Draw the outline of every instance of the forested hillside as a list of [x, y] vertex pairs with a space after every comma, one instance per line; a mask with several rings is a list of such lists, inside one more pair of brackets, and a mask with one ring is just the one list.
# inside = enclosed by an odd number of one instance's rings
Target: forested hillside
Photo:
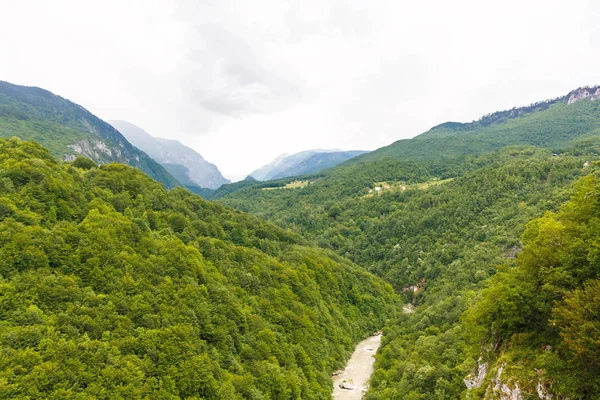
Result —
[[178, 186], [179, 182], [158, 163], [142, 151], [132, 145], [114, 128], [91, 113], [81, 106], [41, 88], [20, 86], [0, 81], [0, 138], [10, 138], [14, 136], [27, 140], [34, 140], [47, 147], [54, 156], [60, 159], [72, 160], [80, 154], [99, 163], [118, 162], [137, 167], [152, 178], [162, 183], [169, 188]]
[[572, 146], [575, 141], [598, 135], [600, 126], [600, 102], [587, 100], [586, 93], [600, 93], [600, 87], [590, 89], [580, 88], [558, 99], [538, 103], [531, 106], [493, 113], [471, 123], [462, 123], [450, 122], [442, 124], [412, 139], [399, 140], [388, 146], [350, 160], [349, 163], [378, 160], [384, 157], [406, 160], [430, 160], [452, 158], [466, 154], [481, 154], [512, 145], [530, 145], [548, 148], [555, 151]]
[[98, 165], [81, 157], [68, 164], [56, 160], [40, 145], [14, 138], [0, 141], [0, 340], [3, 349], [0, 359], [0, 398], [223, 399], [330, 399], [332, 370], [339, 368], [357, 340], [381, 327], [392, 314], [396, 299], [390, 286], [361, 268], [330, 251], [313, 247], [298, 235], [258, 219], [203, 200], [180, 187], [169, 191], [134, 168], [116, 164]]
[[491, 398], [498, 393], [488, 389], [498, 382], [515, 392], [519, 388], [523, 391], [549, 393], [557, 393], [568, 398], [593, 399], [600, 398], [600, 279], [600, 265], [598, 251], [598, 241], [600, 237], [600, 175], [597, 171], [578, 182], [571, 200], [555, 213], [549, 213], [529, 223], [523, 236], [524, 246], [514, 268], [506, 265], [493, 277], [477, 303], [465, 316], [465, 325], [470, 326], [469, 335], [474, 356], [490, 345], [480, 361], [491, 372], [486, 375], [479, 394]]
[[[223, 205], [207, 202], [180, 187], [169, 191], [136, 170], [120, 164], [100, 165], [81, 157], [68, 164], [55, 159], [42, 146], [14, 138], [0, 141], [0, 339], [5, 353], [0, 360], [0, 398], [77, 397], [133, 398], [330, 399], [332, 370], [339, 368], [358, 339], [386, 325], [366, 400], [428, 400], [512, 396], [516, 398], [595, 398], [600, 396], [598, 277], [597, 253], [599, 208], [599, 101], [553, 101], [511, 114], [494, 113], [469, 126], [443, 125], [395, 149], [403, 151], [347, 163], [321, 173], [266, 182], [246, 181], [224, 186], [209, 194]], [[433, 152], [449, 147], [444, 157], [420, 157], [432, 140]], [[243, 210], [276, 224], [244, 214]]]
[[[596, 317], [593, 281], [600, 271], [593, 266], [594, 210], [586, 205], [591, 219], [578, 220], [579, 225], [591, 225], [586, 237], [572, 237], [577, 245], [555, 254], [566, 267], [549, 270], [542, 252], [535, 261], [528, 256], [533, 227], [521, 239], [528, 222], [560, 208], [573, 191], [573, 183], [583, 176], [593, 173], [593, 161], [598, 159], [597, 112], [598, 103], [585, 100], [571, 104], [558, 103], [533, 113], [515, 117], [486, 134], [485, 139], [501, 141], [531, 131], [535, 119], [550, 137], [562, 137], [559, 150], [530, 146], [514, 146], [479, 155], [465, 154], [443, 159], [408, 160], [385, 157], [371, 161], [351, 162], [321, 174], [302, 178], [315, 183], [299, 189], [286, 189], [286, 180], [266, 183], [279, 188], [265, 191], [265, 183], [238, 189], [224, 196], [220, 202], [268, 219], [300, 233], [320, 246], [334, 250], [390, 282], [407, 303], [404, 313], [386, 327], [367, 399], [445, 399], [494, 397], [500, 394], [492, 389], [497, 386], [515, 394], [515, 382], [520, 382], [518, 398], [538, 398], [538, 374], [544, 375], [542, 390], [547, 393], [575, 398], [594, 398], [598, 394], [594, 356], [598, 346], [591, 338], [583, 342], [573, 339], [578, 335], [589, 338], [597, 337]], [[468, 392], [464, 379], [477, 374], [480, 355], [490, 370], [478, 387]], [[578, 116], [558, 124], [548, 112], [563, 107]], [[519, 265], [528, 264], [529, 280], [511, 270], [517, 259]], [[558, 315], [569, 321], [566, 328], [551, 328]], [[577, 332], [574, 321], [588, 321], [593, 321]], [[588, 364], [591, 368], [577, 379], [577, 372]], [[567, 367], [576, 372], [556, 378]], [[537, 238], [548, 243], [547, 251], [551, 252], [552, 240]], [[543, 234], [559, 234], [549, 226]], [[596, 199], [596, 192], [587, 190], [586, 195]], [[587, 121], [580, 130], [575, 120]], [[558, 241], [562, 247], [567, 237]], [[551, 349], [542, 355], [541, 348]], [[576, 357], [581, 352], [588, 358]]]
[[[521, 248], [520, 236], [529, 220], [557, 207], [568, 198], [569, 188], [574, 180], [591, 170], [583, 165], [597, 154], [552, 156], [549, 151], [527, 147], [505, 149], [497, 153], [472, 159], [466, 165], [482, 165], [443, 183], [425, 185], [407, 184], [406, 190], [391, 189], [375, 196], [336, 197], [336, 189], [327, 191], [327, 178], [305, 189], [285, 190], [247, 190], [246, 194], [255, 196], [245, 201], [240, 197], [222, 200], [226, 204], [243, 206], [248, 211], [271, 219], [281, 225], [293, 228], [322, 246], [330, 248], [388, 280], [417, 311], [412, 314], [405, 314], [385, 329], [381, 355], [378, 360], [368, 399], [437, 398], [458, 398], [466, 388], [462, 380], [472, 371], [475, 362], [467, 351], [465, 328], [459, 319], [477, 292], [496, 271], [496, 266], [514, 258]], [[390, 174], [400, 171], [397, 163]]]

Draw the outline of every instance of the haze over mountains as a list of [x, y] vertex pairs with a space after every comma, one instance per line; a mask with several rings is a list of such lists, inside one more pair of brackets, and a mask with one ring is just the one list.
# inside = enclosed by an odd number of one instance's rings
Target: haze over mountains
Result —
[[224, 178], [219, 170], [215, 165], [208, 162], [199, 154], [194, 150], [182, 144], [178, 141], [154, 137], [139, 127], [127, 121], [118, 121], [114, 120], [108, 122], [114, 127], [120, 131], [132, 144], [145, 152], [157, 161], [183, 184], [186, 185], [194, 184], [203, 188], [216, 189], [222, 185], [230, 182], [228, 179]]
[[260, 181], [266, 181], [314, 173], [330, 168], [356, 156], [366, 153], [366, 151], [313, 150], [296, 153], [292, 155], [284, 154], [280, 155], [272, 162], [252, 172], [249, 176]]
[[[198, 193], [205, 193], [198, 188], [216, 189], [230, 181], [224, 177], [216, 166], [208, 162], [194, 150], [177, 141], [154, 137], [128, 121], [117, 120], [106, 123], [89, 112], [83, 107], [41, 88], [27, 87], [0, 82], [0, 137], [18, 136], [24, 139], [34, 139], [46, 146], [57, 156], [66, 160], [73, 160], [78, 154], [87, 157], [98, 163], [122, 162], [139, 168], [150, 176], [170, 187], [180, 184]], [[273, 162], [251, 173], [250, 176], [258, 180], [270, 180], [313, 173], [335, 166], [351, 158], [366, 153], [364, 151], [312, 150], [280, 157]]]

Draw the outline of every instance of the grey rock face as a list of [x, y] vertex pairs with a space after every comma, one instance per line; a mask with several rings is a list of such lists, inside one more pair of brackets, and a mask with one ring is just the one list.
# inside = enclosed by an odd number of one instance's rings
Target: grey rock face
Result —
[[109, 123], [125, 136], [132, 144], [140, 149], [162, 165], [183, 184], [194, 184], [204, 188], [216, 189], [222, 185], [231, 182], [223, 177], [221, 173], [215, 165], [210, 163], [194, 150], [175, 140], [172, 140], [154, 137], [140, 128], [126, 121], [109, 121]]

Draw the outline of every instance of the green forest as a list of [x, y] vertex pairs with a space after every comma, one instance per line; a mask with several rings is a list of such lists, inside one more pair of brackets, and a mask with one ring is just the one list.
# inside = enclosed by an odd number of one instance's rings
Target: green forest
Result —
[[[571, 105], [555, 104], [535, 113], [489, 125], [471, 127], [476, 135], [498, 144], [498, 149], [450, 153], [437, 159], [422, 159], [419, 152], [436, 150], [428, 145], [418, 146], [418, 140], [425, 140], [430, 133], [414, 139], [408, 147], [399, 142], [377, 156], [377, 150], [317, 175], [301, 177], [314, 183], [302, 189], [264, 190], [266, 186], [284, 186], [290, 180], [239, 185], [236, 190], [220, 189], [214, 198], [221, 203], [264, 218], [300, 234], [316, 244], [349, 259], [389, 282], [410, 307], [386, 325], [367, 399], [425, 399], [498, 398], [493, 386], [516, 388], [537, 399], [538, 384], [552, 394], [573, 398], [600, 398], [598, 303], [597, 286], [600, 270], [593, 255], [599, 232], [595, 230], [593, 204], [582, 205], [582, 198], [598, 199], [594, 160], [598, 160], [597, 103], [586, 101]], [[555, 233], [554, 228], [540, 229], [550, 221], [571, 219], [561, 241], [566, 247], [551, 260], [544, 257], [557, 250], [547, 236]], [[482, 386], [468, 391], [464, 381], [485, 362], [488, 372]], [[578, 218], [564, 211], [585, 206]], [[536, 144], [551, 148], [521, 144], [528, 134]], [[433, 136], [442, 149], [446, 139], [442, 134]], [[375, 194], [371, 191], [378, 186], [383, 190]]]
[[[600, 294], [598, 239], [600, 235], [600, 174], [596, 172], [577, 181], [571, 200], [555, 212], [548, 212], [528, 224], [523, 236], [523, 250], [513, 267], [506, 265], [501, 267], [478, 298], [476, 303], [464, 316], [464, 325], [470, 327], [469, 339], [477, 352], [481, 343], [493, 343], [503, 350], [498, 356], [492, 352], [485, 354], [486, 358], [505, 365], [507, 370], [517, 376], [528, 377], [530, 382], [539, 373], [542, 379], [552, 384], [555, 391], [571, 398], [594, 399], [600, 396]], [[520, 360], [516, 366], [514, 360]]]
[[600, 399], [600, 102], [585, 100], [570, 104], [558, 100], [492, 114], [469, 124], [445, 123], [411, 140], [400, 141], [316, 174], [262, 182], [250, 179], [198, 193], [208, 200], [136, 167], [79, 157], [65, 162], [59, 138], [78, 120], [63, 109], [64, 103], [48, 115], [38, 114], [53, 107], [38, 107], [27, 115], [27, 97], [0, 102], [0, 130], [5, 137], [18, 127], [18, 136], [0, 140], [0, 398], [33, 399], [331, 399], [332, 373], [343, 367], [358, 341], [382, 329], [383, 335], [365, 400], [497, 399], [509, 392], [519, 398]]
[[[508, 147], [496, 153], [461, 160], [462, 169], [454, 169], [457, 176], [443, 184], [411, 188], [408, 182], [416, 182], [419, 178], [406, 175], [407, 190], [391, 190], [378, 196], [339, 196], [335, 202], [322, 200], [335, 198], [344, 171], [333, 172], [330, 183], [326, 177], [307, 188], [299, 190], [268, 190], [252, 189], [238, 192], [220, 201], [272, 220], [357, 263], [390, 282], [406, 303], [415, 306], [415, 313], [399, 313], [397, 319], [387, 325], [367, 399], [457, 399], [467, 390], [462, 380], [471, 373], [483, 347], [498, 340], [474, 329], [496, 313], [490, 310], [478, 313], [479, 317], [465, 322], [465, 315], [475, 313], [481, 291], [488, 286], [496, 287], [497, 270], [510, 269], [521, 256], [523, 245], [521, 237], [529, 221], [542, 216], [548, 210], [555, 210], [570, 198], [573, 183], [594, 170], [586, 161], [598, 158], [594, 151], [582, 155], [578, 150], [555, 157], [547, 150], [530, 147]], [[415, 171], [413, 163], [385, 161], [390, 168], [387, 176], [398, 177], [402, 170]], [[431, 170], [423, 169], [423, 179], [429, 179], [436, 166], [430, 166]], [[492, 292], [489, 302], [495, 304], [497, 292]], [[411, 288], [416, 286], [420, 289], [416, 294]], [[385, 177], [385, 168], [378, 172]], [[506, 299], [514, 307], [513, 299]], [[503, 345], [512, 348], [506, 340]]]
[[169, 191], [134, 168], [117, 164], [98, 165], [81, 157], [70, 163], [58, 162], [39, 144], [13, 139], [0, 141], [0, 221], [0, 398], [155, 399], [330, 399], [332, 371], [341, 367], [356, 341], [380, 328], [393, 315], [397, 298], [389, 284], [332, 252], [313, 246], [296, 234], [250, 216], [204, 200], [180, 187]]

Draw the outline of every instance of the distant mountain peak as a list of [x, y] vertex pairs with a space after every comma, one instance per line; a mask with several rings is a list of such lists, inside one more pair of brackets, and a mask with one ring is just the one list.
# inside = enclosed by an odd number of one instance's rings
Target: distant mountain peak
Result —
[[304, 151], [290, 155], [280, 155], [272, 162], [252, 172], [249, 176], [260, 181], [265, 181], [300, 175], [315, 173], [325, 169], [330, 168], [356, 156], [366, 153], [366, 151], [348, 151], [326, 150], [318, 149]]
[[161, 138], [152, 136], [141, 128], [129, 122], [120, 120], [108, 121], [125, 136], [131, 143], [145, 152], [162, 165], [183, 184], [190, 186], [196, 185], [203, 188], [216, 189], [222, 185], [230, 182], [228, 179], [224, 178], [218, 168], [204, 159], [201, 155], [191, 148], [186, 146], [177, 140]]

